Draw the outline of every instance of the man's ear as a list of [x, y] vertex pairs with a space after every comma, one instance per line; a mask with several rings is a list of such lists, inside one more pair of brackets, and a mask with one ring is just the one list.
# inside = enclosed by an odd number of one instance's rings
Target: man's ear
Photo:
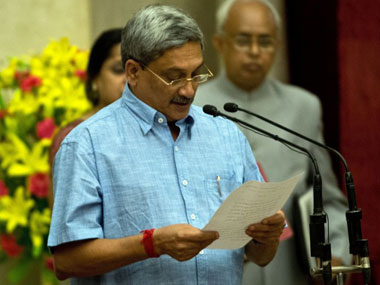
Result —
[[215, 34], [212, 39], [213, 45], [216, 50], [220, 55], [223, 51], [223, 45], [225, 44], [224, 39], [221, 35], [219, 35]]
[[125, 66], [125, 72], [128, 84], [132, 87], [136, 87], [137, 85], [138, 79], [142, 70], [141, 66], [137, 61], [130, 59], [126, 61]]

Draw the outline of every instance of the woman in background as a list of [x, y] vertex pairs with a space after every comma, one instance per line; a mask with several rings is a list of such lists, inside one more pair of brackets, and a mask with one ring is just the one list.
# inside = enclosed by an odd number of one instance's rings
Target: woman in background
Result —
[[[122, 29], [117, 28], [105, 31], [96, 40], [91, 50], [89, 60], [87, 67], [87, 78], [85, 86], [86, 95], [93, 106], [91, 110], [79, 119], [65, 126], [54, 136], [49, 155], [49, 162], [52, 169], [54, 158], [59, 148], [62, 141], [73, 128], [91, 116], [104, 107], [121, 97], [126, 81], [121, 58], [121, 33]], [[51, 184], [49, 198], [50, 205], [52, 206], [53, 199], [52, 182]]]

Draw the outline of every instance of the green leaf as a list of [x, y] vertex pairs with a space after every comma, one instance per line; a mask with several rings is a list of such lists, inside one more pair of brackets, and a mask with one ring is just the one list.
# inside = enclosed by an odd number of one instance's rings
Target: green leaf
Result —
[[31, 259], [29, 260], [20, 261], [20, 263], [18, 263], [10, 270], [8, 274], [8, 278], [11, 283], [17, 283], [24, 279], [27, 276], [31, 269], [32, 263], [33, 265], [34, 260]]
[[42, 273], [42, 280], [43, 284], [50, 285], [50, 284], [53, 285], [59, 284], [59, 282], [54, 273], [54, 272], [46, 268], [43, 268]]
[[2, 97], [1, 90], [0, 91], [0, 110], [1, 110], [5, 109], [5, 105], [4, 101]]

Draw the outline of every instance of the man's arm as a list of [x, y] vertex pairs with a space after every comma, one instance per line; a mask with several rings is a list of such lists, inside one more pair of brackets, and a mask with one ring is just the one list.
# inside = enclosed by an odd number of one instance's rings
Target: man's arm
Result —
[[[100, 275], [129, 264], [148, 258], [142, 243], [143, 233], [138, 235], [116, 239], [95, 239], [71, 242], [59, 245], [54, 248], [54, 255], [55, 271], [58, 279], [62, 280], [71, 277], [86, 277]], [[153, 234], [153, 241], [155, 250], [158, 255], [167, 254], [179, 261], [184, 261], [192, 258], [199, 253], [199, 251], [206, 247], [219, 237], [217, 232], [205, 232], [198, 229], [187, 224], [178, 224], [156, 229]]]
[[56, 276], [60, 281], [70, 277], [86, 277], [100, 275], [125, 265], [145, 259], [147, 256], [145, 252], [144, 247], [140, 242], [142, 239], [142, 234], [139, 235], [117, 239], [95, 239], [71, 242], [60, 245], [54, 248], [54, 264]]
[[268, 264], [274, 257], [276, 253], [278, 248], [280, 235], [281, 235], [285, 224], [285, 216], [282, 210], [270, 217], [263, 219], [261, 223], [251, 225], [247, 228], [246, 233], [254, 239], [246, 245], [245, 250], [246, 255], [248, 259], [260, 266], [264, 266]]

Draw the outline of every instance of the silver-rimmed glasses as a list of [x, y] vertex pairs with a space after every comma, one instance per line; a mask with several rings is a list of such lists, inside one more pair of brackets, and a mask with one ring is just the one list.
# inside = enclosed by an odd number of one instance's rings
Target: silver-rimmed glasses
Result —
[[168, 82], [148, 67], [146, 65], [139, 63], [145, 68], [160, 80], [166, 85], [175, 87], [180, 88], [186, 85], [188, 81], [189, 82], [192, 82], [196, 84], [200, 84], [206, 82], [210, 77], [211, 79], [214, 75], [213, 74], [208, 67], [204, 64], [204, 66], [206, 69], [208, 73], [196, 75], [190, 78], [182, 78], [174, 80]]
[[255, 36], [243, 34], [239, 34], [234, 36], [226, 34], [229, 40], [230, 39], [232, 43], [234, 48], [239, 51], [246, 52], [250, 51], [255, 43], [256, 43], [258, 48], [261, 52], [265, 52], [269, 53], [274, 51], [276, 46], [277, 41], [273, 36], [267, 35], [261, 35]]

